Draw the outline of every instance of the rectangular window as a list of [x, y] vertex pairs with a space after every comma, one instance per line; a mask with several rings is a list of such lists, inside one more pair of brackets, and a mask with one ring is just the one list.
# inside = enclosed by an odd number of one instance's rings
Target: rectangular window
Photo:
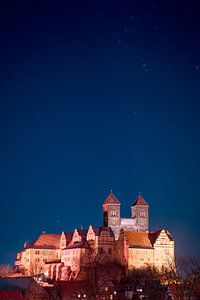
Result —
[[99, 254], [103, 254], [104, 252], [102, 247], [100, 247], [99, 250]]

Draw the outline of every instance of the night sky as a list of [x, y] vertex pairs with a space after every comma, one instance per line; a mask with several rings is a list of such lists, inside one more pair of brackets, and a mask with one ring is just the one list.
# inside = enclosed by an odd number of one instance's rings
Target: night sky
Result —
[[1, 216], [0, 237], [0, 263], [13, 263], [17, 251], [21, 250], [25, 241], [32, 241], [43, 231], [50, 233], [72, 230], [77, 227], [102, 224], [102, 205], [111, 188], [122, 204], [121, 209], [122, 217], [130, 217], [130, 206], [135, 200], [140, 191], [150, 206], [150, 230], [156, 230], [162, 227], [170, 230], [176, 241], [176, 251], [178, 255], [200, 255], [200, 223], [199, 219], [200, 203], [200, 123], [199, 118], [200, 100], [200, 5], [195, 1], [189, 1], [185, 4], [181, 1], [121, 0], [113, 1], [11, 1], [7, 0], [0, 3], [0, 144], [0, 206]]

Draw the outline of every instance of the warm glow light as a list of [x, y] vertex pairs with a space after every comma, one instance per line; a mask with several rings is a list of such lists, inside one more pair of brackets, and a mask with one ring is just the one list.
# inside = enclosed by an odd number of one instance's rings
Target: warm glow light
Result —
[[45, 277], [48, 277], [48, 271], [45, 271], [44, 274]]

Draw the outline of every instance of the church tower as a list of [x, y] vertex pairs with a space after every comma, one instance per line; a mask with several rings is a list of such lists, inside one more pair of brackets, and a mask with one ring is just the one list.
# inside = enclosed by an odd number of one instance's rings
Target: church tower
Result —
[[103, 226], [106, 227], [110, 227], [112, 230], [115, 236], [116, 241], [117, 240], [119, 236], [120, 228], [120, 206], [121, 204], [112, 192], [113, 191], [111, 191], [104, 203], [103, 206]]
[[148, 212], [149, 206], [140, 194], [139, 194], [135, 202], [132, 204], [131, 209], [131, 215], [136, 221], [137, 230], [140, 231], [148, 231], [149, 229], [149, 221]]

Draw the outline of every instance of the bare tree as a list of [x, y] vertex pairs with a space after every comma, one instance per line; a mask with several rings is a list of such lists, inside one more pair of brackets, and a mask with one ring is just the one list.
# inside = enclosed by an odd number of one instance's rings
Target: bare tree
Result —
[[115, 283], [120, 281], [123, 271], [123, 269], [117, 265], [108, 261], [108, 259], [106, 255], [101, 255], [97, 254], [95, 255], [91, 252], [86, 263], [82, 266], [81, 271], [84, 275], [83, 276], [87, 283], [87, 292], [89, 299], [96, 299], [101, 295], [106, 293], [106, 289], [108, 288], [110, 283], [112, 285], [111, 289], [114, 288]]
[[175, 300], [192, 300], [193, 295], [197, 295], [200, 296], [198, 289], [200, 284], [200, 258], [192, 258], [180, 257], [182, 258], [175, 257], [174, 260], [168, 262], [166, 267], [161, 269], [161, 278], [163, 282], [163, 283], [167, 284], [173, 288]]
[[13, 274], [14, 273], [14, 269], [8, 264], [1, 264], [0, 267], [0, 277], [7, 277]]
[[165, 295], [167, 291], [167, 287], [161, 284], [161, 278], [159, 270], [153, 267], [149, 266], [146, 267], [142, 269], [134, 269], [129, 272], [129, 274], [127, 278], [127, 284], [128, 282], [133, 293], [133, 299], [138, 299], [139, 297], [143, 297], [154, 300], [159, 299], [164, 299]]

